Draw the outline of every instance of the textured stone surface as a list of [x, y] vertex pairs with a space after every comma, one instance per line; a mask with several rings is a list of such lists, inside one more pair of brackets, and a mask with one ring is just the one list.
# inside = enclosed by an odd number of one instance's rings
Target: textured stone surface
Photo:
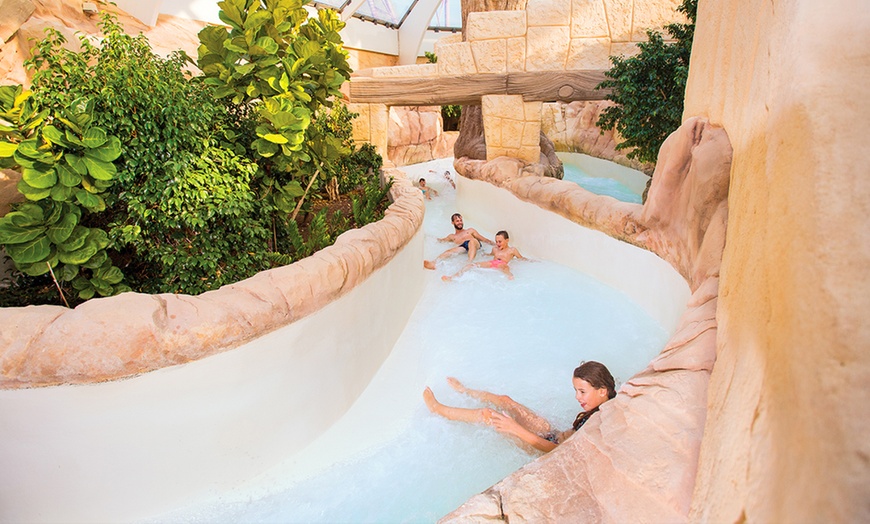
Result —
[[571, 0], [529, 0], [526, 6], [527, 22], [529, 26], [549, 26], [568, 25], [571, 21]]
[[607, 20], [609, 31], [609, 35], [612, 42], [627, 42], [631, 40], [632, 26], [632, 14], [633, 0], [604, 0], [604, 8], [607, 15]]
[[566, 69], [590, 69], [607, 70], [611, 68], [610, 55], [610, 41], [606, 38], [571, 38], [566, 65]]
[[437, 70], [439, 75], [452, 75], [471, 74], [476, 73], [476, 69], [472, 52], [470, 46], [466, 41], [461, 43], [444, 45], [439, 47], [439, 59], [437, 63]]
[[687, 21], [684, 16], [676, 12], [677, 6], [678, 8], [681, 0], [654, 0], [642, 2], [635, 0], [632, 15], [633, 19], [632, 36], [632, 41], [642, 41], [646, 40], [646, 29], [652, 29], [665, 34], [664, 26], [675, 21], [683, 22]]
[[497, 40], [474, 41], [470, 43], [477, 71], [480, 73], [503, 73], [507, 72], [507, 43], [506, 39], [495, 39]]
[[0, 0], [0, 43], [8, 41], [24, 22], [28, 19], [35, 9], [34, 3], [29, 0]]
[[525, 71], [526, 41], [524, 37], [509, 38], [506, 45], [507, 61], [507, 68], [508, 72], [520, 72]]
[[718, 274], [724, 242], [731, 147], [723, 130], [694, 117], [669, 137], [661, 151], [652, 189], [645, 207], [591, 194], [573, 183], [527, 175], [520, 160], [499, 159], [489, 162], [459, 158], [453, 164], [460, 174], [505, 188], [520, 198], [560, 214], [573, 221], [657, 253], [685, 276], [693, 293], [686, 310], [665, 349], [643, 371], [624, 383], [617, 398], [601, 407], [601, 412], [558, 448], [514, 473], [443, 518], [441, 522], [686, 522], [690, 510], [707, 409], [707, 389], [716, 354]]
[[603, 0], [572, 0], [571, 38], [592, 37], [609, 37], [609, 31], [605, 9]]
[[468, 14], [466, 36], [467, 41], [472, 41], [499, 38], [519, 37], [526, 35], [526, 16], [524, 11], [492, 11], [488, 12], [473, 12]]
[[377, 77], [410, 77], [433, 76], [437, 76], [437, 64], [415, 64], [409, 65], [386, 67], [379, 67], [372, 70], [372, 76]]
[[422, 224], [424, 209], [421, 193], [398, 171], [388, 169], [384, 174], [395, 178], [392, 194], [394, 201], [381, 221], [341, 235], [332, 246], [296, 263], [260, 273], [247, 280], [196, 296], [163, 294], [149, 295], [126, 293], [113, 297], [90, 300], [74, 309], [51, 306], [0, 308], [0, 388], [13, 388], [60, 384], [86, 383], [121, 378], [201, 358], [226, 350], [311, 314], [356, 286], [393, 257], [411, 238]]
[[566, 26], [546, 27], [532, 27], [528, 28], [527, 43], [526, 71], [564, 70], [570, 44], [570, 29]]
[[452, 156], [454, 143], [459, 133], [455, 132], [447, 133], [443, 131], [443, 122], [439, 106], [414, 106], [412, 107], [390, 107], [390, 115], [388, 156], [395, 166], [408, 165]]
[[870, 229], [866, 226], [870, 205], [870, 179], [866, 176], [870, 145], [863, 131], [870, 116], [867, 80], [870, 76], [870, 13], [861, 2], [837, 0], [823, 3], [801, 0], [784, 4], [744, 0], [733, 2], [700, 2], [684, 114], [705, 115], [724, 127], [735, 150], [729, 196], [727, 241], [721, 270], [718, 354], [709, 389], [710, 405], [691, 517], [696, 522], [870, 522], [870, 321]]

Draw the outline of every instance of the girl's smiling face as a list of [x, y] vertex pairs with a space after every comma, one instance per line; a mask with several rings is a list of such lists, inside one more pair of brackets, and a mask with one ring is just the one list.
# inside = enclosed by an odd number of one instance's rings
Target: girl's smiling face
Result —
[[608, 399], [608, 392], [606, 387], [596, 388], [586, 381], [580, 378], [574, 377], [572, 380], [575, 391], [575, 398], [577, 399], [584, 411], [589, 411], [598, 407]]

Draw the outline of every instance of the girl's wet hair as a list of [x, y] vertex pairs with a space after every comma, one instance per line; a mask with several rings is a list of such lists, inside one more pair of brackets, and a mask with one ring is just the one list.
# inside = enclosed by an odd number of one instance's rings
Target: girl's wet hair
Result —
[[507, 232], [508, 231], [503, 230], [496, 232], [496, 236], [502, 236], [505, 240], [509, 240], [510, 237], [509, 236]]
[[604, 365], [595, 361], [582, 362], [574, 371], [573, 377], [582, 379], [587, 382], [595, 388], [606, 388], [609, 400], [616, 396], [615, 381], [612, 375]]

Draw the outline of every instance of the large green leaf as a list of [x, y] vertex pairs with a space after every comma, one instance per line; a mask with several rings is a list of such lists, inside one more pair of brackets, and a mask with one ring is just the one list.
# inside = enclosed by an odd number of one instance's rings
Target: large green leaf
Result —
[[59, 221], [48, 228], [46, 234], [51, 241], [56, 244], [61, 244], [69, 239], [75, 227], [78, 223], [78, 217], [72, 213], [68, 213], [62, 217]]
[[22, 178], [27, 184], [36, 189], [45, 189], [50, 188], [56, 184], [58, 179], [55, 170], [52, 168], [45, 170], [26, 168], [22, 170]]
[[123, 280], [123, 274], [119, 268], [115, 266], [110, 266], [104, 269], [102, 268], [96, 271], [95, 277], [109, 284], [117, 284]]
[[50, 195], [51, 199], [57, 202], [63, 202], [68, 201], [74, 192], [74, 188], [70, 187], [61, 184], [57, 184], [50, 189]]
[[89, 174], [95, 179], [102, 180], [112, 180], [117, 172], [115, 165], [110, 162], [101, 161], [86, 155], [82, 160], [86, 166]]
[[50, 268], [51, 261], [40, 261], [40, 262], [29, 264], [18, 264], [16, 265], [19, 270], [26, 275], [33, 277], [40, 276], [49, 272]]
[[[199, 40], [210, 52], [221, 56], [224, 52], [223, 43], [228, 37], [228, 34], [226, 28], [218, 26], [207, 26], [198, 33]], [[202, 54], [200, 54], [200, 58], [202, 58]]]
[[81, 156], [69, 153], [65, 153], [64, 158], [65, 162], [69, 165], [72, 170], [80, 175], [84, 175], [88, 173], [87, 166], [85, 165]]
[[80, 204], [86, 208], [90, 209], [94, 209], [99, 207], [101, 199], [96, 195], [85, 190], [80, 189], [77, 190], [75, 195], [77, 200]]
[[16, 210], [5, 215], [4, 219], [11, 221], [15, 225], [21, 227], [40, 225], [45, 221], [45, 216], [43, 208], [39, 205], [30, 203], [26, 203], [17, 207]]
[[23, 180], [19, 180], [17, 187], [18, 191], [25, 196], [28, 200], [35, 201], [41, 200], [49, 196], [51, 191], [51, 188], [40, 189], [32, 187]]
[[84, 246], [89, 236], [90, 230], [91, 229], [77, 224], [65, 242], [57, 245], [59, 251], [70, 252], [77, 250]]
[[69, 142], [65, 138], [64, 133], [59, 129], [52, 125], [47, 125], [42, 128], [42, 134], [44, 138], [53, 143], [59, 145], [63, 147], [70, 147]]
[[110, 136], [105, 143], [101, 147], [90, 149], [86, 149], [84, 153], [85, 157], [104, 162], [112, 162], [120, 156], [122, 151], [120, 140], [114, 136]]
[[98, 148], [107, 142], [108, 138], [105, 130], [99, 127], [91, 127], [83, 134], [82, 141], [87, 148], [91, 149]]
[[2, 141], [0, 141], [0, 158], [7, 158], [12, 157], [18, 148], [18, 144]]
[[78, 186], [82, 180], [81, 176], [65, 163], [60, 163], [56, 165], [56, 170], [60, 184], [67, 187], [72, 188]]
[[22, 227], [14, 225], [10, 220], [0, 220], [0, 244], [6, 245], [17, 244], [22, 244], [30, 241], [45, 233], [45, 227]]
[[71, 252], [58, 251], [58, 257], [60, 261], [65, 264], [75, 264], [80, 265], [85, 263], [100, 250], [97, 246], [90, 243], [84, 243], [86, 244], [79, 249]]
[[42, 261], [49, 257], [51, 253], [51, 243], [46, 236], [41, 236], [25, 243], [6, 245], [6, 250], [9, 256], [18, 264], [30, 264]]

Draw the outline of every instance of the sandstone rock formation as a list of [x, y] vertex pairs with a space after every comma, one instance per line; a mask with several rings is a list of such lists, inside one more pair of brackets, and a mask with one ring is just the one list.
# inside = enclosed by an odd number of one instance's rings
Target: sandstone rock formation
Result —
[[390, 107], [390, 113], [388, 143], [388, 158], [397, 166], [413, 164], [453, 156], [453, 149], [458, 132], [443, 132], [443, 120], [440, 110], [440, 106], [414, 106], [410, 107]]
[[[43, 39], [45, 29], [52, 28], [58, 30], [64, 35], [70, 48], [77, 49], [79, 35], [91, 38], [98, 38], [99, 15], [88, 15], [82, 11], [82, 2], [70, 0], [4, 0], [0, 7], [0, 37], [5, 42], [0, 49], [0, 84], [29, 84], [30, 74], [23, 68], [23, 62], [28, 59], [35, 40]], [[179, 48], [195, 59], [197, 55], [198, 43], [197, 33], [207, 24], [162, 14], [154, 27], [147, 26], [112, 4], [98, 2], [99, 9], [115, 14], [127, 33], [133, 35], [144, 33], [149, 39], [155, 52], [163, 57]], [[29, 10], [29, 16], [24, 16]]]
[[458, 172], [471, 178], [485, 180], [513, 192], [518, 197], [558, 213], [574, 221], [652, 251], [671, 263], [687, 280], [693, 294], [675, 332], [660, 355], [623, 385], [617, 398], [602, 406], [600, 414], [555, 450], [514, 473], [443, 518], [443, 522], [684, 522], [689, 514], [707, 410], [706, 392], [716, 355], [717, 312], [719, 273], [727, 214], [727, 193], [732, 150], [725, 131], [697, 117], [687, 120], [663, 145], [646, 205], [620, 203], [609, 197], [594, 195], [569, 182], [524, 176], [519, 161], [501, 158], [489, 163], [460, 158], [454, 163]]
[[626, 157], [626, 152], [617, 150], [616, 146], [621, 140], [616, 130], [601, 130], [596, 124], [603, 110], [613, 105], [612, 101], [577, 101], [569, 103], [557, 102], [544, 104], [542, 108], [542, 130], [553, 142], [557, 151], [577, 152], [604, 159], [651, 175], [655, 165], [644, 164]]

